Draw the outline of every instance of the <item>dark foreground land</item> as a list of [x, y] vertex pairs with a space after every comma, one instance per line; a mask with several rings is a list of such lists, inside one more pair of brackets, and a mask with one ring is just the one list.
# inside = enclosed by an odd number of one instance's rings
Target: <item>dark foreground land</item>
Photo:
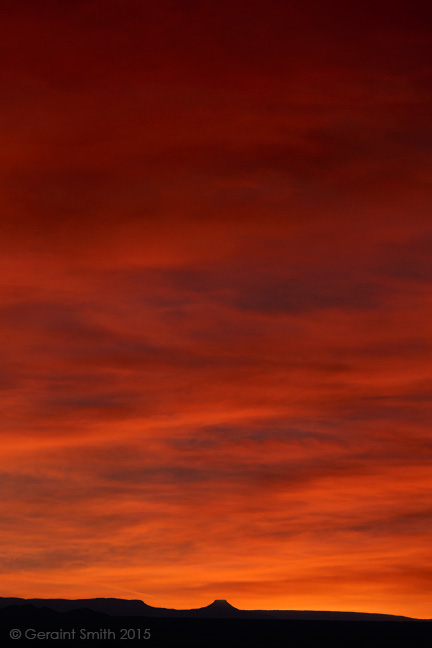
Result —
[[[432, 646], [432, 623], [428, 621], [366, 621], [215, 618], [157, 618], [138, 616], [113, 616], [89, 610], [72, 610], [68, 612], [60, 612], [31, 605], [12, 605], [0, 610], [0, 646], [48, 646], [65, 648], [69, 646], [146, 646], [150, 648], [193, 647], [208, 648], [225, 648], [230, 647], [261, 648], [287, 646], [294, 648], [305, 648], [322, 646], [351, 648], [364, 647], [387, 647], [402, 646], [419, 648]], [[12, 637], [21, 633], [21, 637], [16, 639], [9, 637], [12, 631]]]

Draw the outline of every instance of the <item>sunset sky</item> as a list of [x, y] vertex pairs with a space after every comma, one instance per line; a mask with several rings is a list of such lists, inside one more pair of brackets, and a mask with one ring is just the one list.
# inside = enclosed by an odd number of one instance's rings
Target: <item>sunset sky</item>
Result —
[[305, 0], [3, 0], [0, 23], [0, 186], [0, 435], [0, 596], [140, 598], [150, 605], [182, 608], [201, 607], [220, 597], [241, 608], [354, 610], [432, 618], [432, 157], [432, 7], [425, 2]]

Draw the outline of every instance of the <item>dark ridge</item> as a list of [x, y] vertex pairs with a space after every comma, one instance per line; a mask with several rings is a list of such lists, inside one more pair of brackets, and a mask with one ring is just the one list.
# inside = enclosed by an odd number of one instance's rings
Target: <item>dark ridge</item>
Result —
[[224, 599], [218, 599], [209, 605], [202, 608], [191, 610], [184, 610], [183, 612], [195, 618], [242, 618], [245, 612], [236, 608]]
[[227, 600], [223, 599], [216, 599], [215, 601], [208, 606], [207, 605], [207, 609], [211, 608], [224, 609], [238, 610], [238, 608], [236, 608], [230, 604]]
[[43, 608], [63, 613], [78, 611], [83, 609], [112, 616], [160, 618], [206, 618], [246, 619], [316, 620], [353, 621], [419, 621], [408, 617], [383, 614], [351, 612], [287, 610], [241, 610], [233, 606], [227, 601], [223, 599], [216, 600], [209, 605], [202, 608], [181, 610], [153, 607], [139, 600], [129, 600], [113, 598], [71, 599], [34, 599], [4, 598], [0, 597], [0, 610], [12, 606], [21, 607], [30, 605], [38, 609]]
[[66, 612], [83, 608], [106, 614], [117, 616], [151, 616], [153, 611], [158, 609], [150, 606], [139, 600], [130, 600], [110, 598], [76, 599], [72, 600], [66, 599], [36, 599], [2, 598], [0, 597], [0, 609], [12, 605], [17, 605], [30, 604], [38, 608], [46, 607], [58, 612]]
[[[421, 647], [432, 646], [432, 622], [400, 621], [391, 617], [385, 620], [336, 620], [327, 616], [324, 620], [302, 618], [298, 620], [267, 617], [243, 617], [241, 612], [226, 602], [216, 601], [207, 607], [196, 610], [173, 611], [179, 614], [184, 613], [182, 617], [171, 616], [169, 609], [164, 617], [108, 615], [83, 607], [61, 612], [45, 607], [39, 607], [22, 601], [0, 609], [0, 646], [30, 645], [31, 641], [36, 645], [56, 644], [95, 648], [99, 646], [149, 646], [153, 648], [236, 648], [243, 646], [254, 648], [289, 646], [304, 648], [316, 648], [324, 645], [333, 648], [380, 648], [399, 645]], [[233, 616], [222, 617], [218, 614], [211, 617], [210, 611], [219, 611], [230, 610]], [[47, 632], [58, 634], [45, 640], [43, 634]], [[23, 635], [18, 640], [14, 639], [17, 628]], [[148, 629], [150, 641], [146, 641], [144, 634]], [[201, 616], [193, 616], [192, 612], [200, 612]], [[24, 636], [28, 628], [32, 636]], [[34, 637], [40, 632], [43, 637]]]

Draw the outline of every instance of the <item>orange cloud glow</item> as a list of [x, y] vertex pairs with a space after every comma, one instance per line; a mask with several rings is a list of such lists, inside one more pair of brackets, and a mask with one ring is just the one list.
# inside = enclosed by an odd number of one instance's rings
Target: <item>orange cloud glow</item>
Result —
[[354, 610], [430, 617], [432, 515], [431, 372], [432, 270], [430, 89], [430, 19], [399, 2], [334, 3], [256, 2], [57, 2], [38, 2], [6, 3], [2, 64], [0, 275], [1, 497], [0, 503], [2, 596], [79, 598], [98, 596], [141, 598], [150, 605], [185, 608], [202, 606], [219, 597], [245, 608]]

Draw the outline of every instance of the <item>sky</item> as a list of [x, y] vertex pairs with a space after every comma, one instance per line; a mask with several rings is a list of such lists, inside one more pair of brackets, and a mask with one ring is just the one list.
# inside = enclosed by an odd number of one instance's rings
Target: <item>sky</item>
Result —
[[432, 618], [432, 407], [432, 221], [431, 217], [432, 9], [423, 2], [308, 0], [62, 0], [13, 0], [2, 3], [0, 126], [0, 577], [2, 597], [136, 597], [153, 606], [197, 608], [222, 597], [239, 608], [351, 610]]

